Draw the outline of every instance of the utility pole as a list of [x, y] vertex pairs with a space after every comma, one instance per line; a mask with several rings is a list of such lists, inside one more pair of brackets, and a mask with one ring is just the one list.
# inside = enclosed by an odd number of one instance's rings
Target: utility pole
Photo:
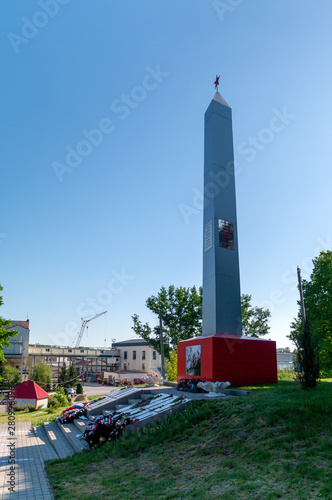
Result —
[[302, 315], [303, 321], [303, 325], [305, 325], [306, 319], [305, 307], [304, 302], [303, 292], [302, 285], [301, 270], [298, 266], [297, 269], [298, 279], [300, 296], [301, 304]]
[[163, 337], [163, 333], [162, 318], [163, 317], [159, 316], [160, 338], [161, 348], [161, 374], [164, 381], [165, 376], [164, 361], [164, 350]]

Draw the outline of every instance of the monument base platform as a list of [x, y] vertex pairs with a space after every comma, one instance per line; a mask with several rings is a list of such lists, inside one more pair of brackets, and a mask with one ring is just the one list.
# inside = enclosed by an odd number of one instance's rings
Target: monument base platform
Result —
[[187, 340], [178, 343], [178, 380], [185, 378], [198, 378], [202, 380], [207, 380], [224, 382], [228, 381], [234, 386], [258, 385], [278, 382], [277, 369], [276, 342], [268, 340], [237, 335], [215, 333], [214, 335], [197, 337]]

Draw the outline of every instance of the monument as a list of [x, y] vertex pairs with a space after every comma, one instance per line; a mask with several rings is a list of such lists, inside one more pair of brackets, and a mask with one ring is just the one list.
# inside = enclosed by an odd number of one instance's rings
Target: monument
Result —
[[203, 297], [202, 336], [178, 343], [178, 378], [197, 378], [218, 381], [229, 381], [233, 385], [250, 385], [277, 382], [276, 343], [272, 341], [242, 336], [241, 301], [238, 245], [232, 121], [232, 110], [218, 90], [219, 80], [217, 75], [215, 83], [216, 92], [205, 114], [204, 164], [203, 287]]

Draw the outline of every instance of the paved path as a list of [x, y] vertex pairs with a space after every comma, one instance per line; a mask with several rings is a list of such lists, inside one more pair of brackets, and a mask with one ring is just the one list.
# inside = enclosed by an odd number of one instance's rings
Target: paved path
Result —
[[[39, 445], [39, 438], [34, 435], [30, 422], [17, 422], [15, 428], [15, 434], [11, 437], [7, 424], [0, 424], [0, 499], [23, 500], [51, 500], [53, 497], [50, 491], [48, 481], [44, 467], [44, 462]], [[10, 478], [7, 473], [10, 473], [10, 467], [15, 467], [13, 479], [14, 485], [14, 493], [8, 490]], [[12, 455], [15, 454], [15, 464], [11, 465], [8, 462], [12, 446]], [[47, 457], [47, 450], [45, 449], [43, 455]]]
[[102, 395], [107, 394], [113, 390], [117, 389], [116, 387], [110, 386], [105, 386], [98, 383], [87, 383], [85, 382], [83, 387], [83, 391], [85, 395], [89, 397], [89, 396]]

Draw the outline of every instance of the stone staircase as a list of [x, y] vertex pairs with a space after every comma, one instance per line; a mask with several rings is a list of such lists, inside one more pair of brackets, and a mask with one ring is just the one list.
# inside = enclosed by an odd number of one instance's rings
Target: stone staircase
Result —
[[[124, 412], [129, 415], [132, 420], [138, 420], [133, 424], [129, 425], [123, 430], [129, 433], [146, 426], [169, 415], [181, 411], [190, 400], [182, 397], [130, 388], [113, 392], [107, 395], [103, 400], [91, 405], [87, 413], [89, 419], [96, 415], [106, 415], [115, 411]], [[89, 420], [75, 419], [73, 423], [61, 424], [58, 422], [45, 422], [42, 427], [34, 427], [35, 436], [38, 438], [39, 450], [44, 460], [64, 458], [75, 453], [79, 453], [90, 449], [82, 435]]]

